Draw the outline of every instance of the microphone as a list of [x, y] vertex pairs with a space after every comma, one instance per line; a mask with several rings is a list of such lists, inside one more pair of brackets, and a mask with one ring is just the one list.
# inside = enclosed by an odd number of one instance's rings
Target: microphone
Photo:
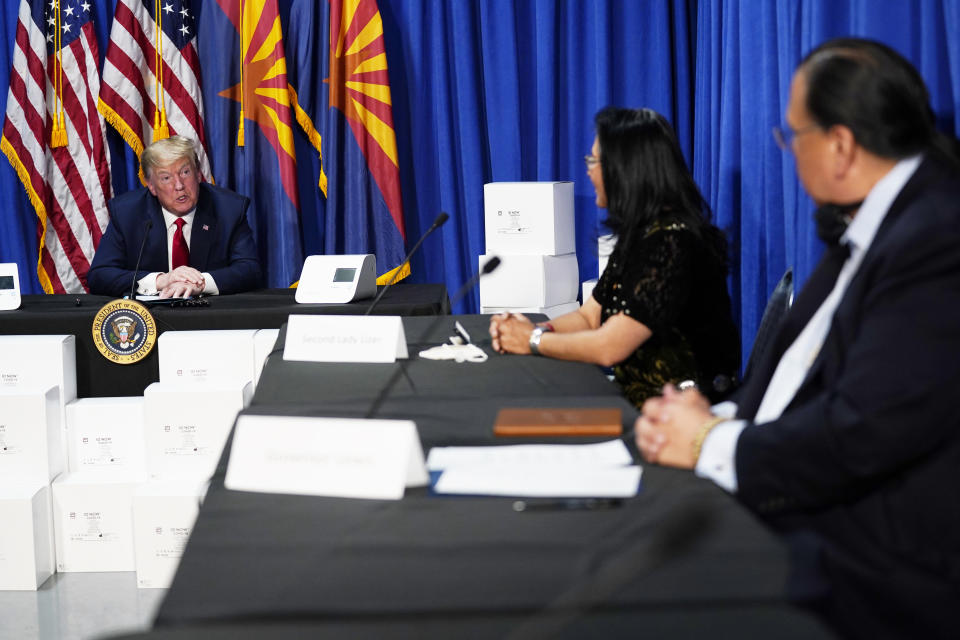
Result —
[[482, 276], [490, 273], [497, 269], [501, 263], [501, 259], [497, 256], [492, 256], [484, 264], [479, 272], [473, 276], [454, 294], [454, 299], [451, 303], [451, 307], [455, 306], [479, 281]]
[[400, 273], [402, 266], [408, 262], [424, 241], [432, 232], [441, 226], [449, 219], [449, 215], [445, 212], [441, 212], [436, 218], [432, 224], [421, 236], [398, 267], [389, 281], [380, 291], [366, 310], [363, 315], [370, 315], [388, 289], [393, 285]]
[[[455, 294], [451, 303], [451, 307], [457, 304], [479, 281], [481, 277], [494, 271], [500, 264], [500, 258], [494, 255], [482, 266], [481, 270], [469, 279]], [[375, 399], [364, 417], [368, 419], [375, 415], [387, 397], [401, 375], [405, 375], [407, 360], [403, 360]], [[421, 334], [416, 342], [421, 343], [435, 330], [440, 321], [451, 316], [438, 315]]]
[[129, 298], [131, 300], [136, 300], [136, 293], [137, 277], [148, 235], [153, 225], [153, 219], [148, 218], [146, 222], [146, 226], [143, 239], [141, 243], [133, 274]]

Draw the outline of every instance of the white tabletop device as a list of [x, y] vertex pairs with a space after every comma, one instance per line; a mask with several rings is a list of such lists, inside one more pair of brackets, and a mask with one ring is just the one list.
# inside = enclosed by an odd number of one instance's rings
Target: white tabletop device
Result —
[[344, 303], [373, 297], [377, 292], [376, 275], [376, 258], [372, 253], [363, 255], [313, 255], [308, 257], [304, 264], [295, 296], [296, 303]]
[[18, 309], [21, 304], [20, 281], [19, 283], [18, 267], [16, 263], [0, 263], [0, 310], [9, 310]]

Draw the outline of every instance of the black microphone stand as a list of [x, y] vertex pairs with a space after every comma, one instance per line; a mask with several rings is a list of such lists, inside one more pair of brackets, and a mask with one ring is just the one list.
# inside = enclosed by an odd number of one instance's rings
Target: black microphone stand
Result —
[[[450, 307], [455, 306], [479, 281], [481, 277], [494, 271], [500, 264], [500, 258], [494, 255], [483, 265], [482, 269], [468, 280], [455, 294]], [[401, 362], [399, 366], [388, 380], [364, 417], [369, 419], [374, 416], [400, 377], [406, 373], [408, 359]], [[433, 321], [421, 334], [416, 342], [421, 343], [432, 333], [443, 319], [451, 316], [436, 316]]]
[[148, 218], [146, 222], [146, 226], [143, 239], [140, 246], [136, 263], [133, 271], [133, 275], [129, 297], [129, 300], [136, 301], [137, 276], [142, 259], [142, 256], [149, 233], [153, 225], [153, 220]]
[[449, 219], [449, 215], [445, 212], [441, 212], [428, 229], [415, 244], [395, 271], [388, 283], [379, 292], [363, 314], [365, 316], [370, 314], [380, 301], [387, 290], [394, 284], [398, 277], [403, 266], [408, 263], [411, 258], [430, 234], [445, 223]]

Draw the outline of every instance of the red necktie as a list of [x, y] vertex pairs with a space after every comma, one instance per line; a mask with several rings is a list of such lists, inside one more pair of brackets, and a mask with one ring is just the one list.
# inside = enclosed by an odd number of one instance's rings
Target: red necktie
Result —
[[172, 245], [171, 264], [171, 271], [179, 267], [188, 265], [189, 259], [189, 248], [186, 242], [183, 232], [183, 227], [186, 223], [182, 218], [178, 218], [175, 222], [177, 228], [174, 233]]

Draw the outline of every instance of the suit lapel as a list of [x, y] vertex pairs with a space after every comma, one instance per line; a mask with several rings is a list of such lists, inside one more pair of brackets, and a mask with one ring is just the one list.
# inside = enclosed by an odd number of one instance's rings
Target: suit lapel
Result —
[[830, 328], [819, 352], [788, 408], [805, 396], [809, 386], [818, 378], [829, 355], [835, 351], [835, 343], [839, 339], [840, 329], [836, 325], [837, 318], [842, 317], [841, 309], [852, 300], [859, 300], [863, 297], [860, 291], [864, 274], [869, 273], [883, 239], [908, 207], [936, 176], [937, 172], [934, 164], [928, 158], [923, 161], [909, 181], [903, 187], [882, 221], [855, 275], [849, 284], [840, 303], [834, 313]]
[[209, 263], [209, 254], [217, 232], [216, 221], [209, 198], [201, 186], [190, 242], [190, 265], [201, 271], [206, 271]]
[[[147, 216], [152, 222], [152, 226], [148, 233], [149, 237], [145, 245], [141, 271], [155, 271], [165, 272], [169, 270], [169, 259], [167, 245], [167, 235], [166, 224], [157, 197], [147, 194]], [[136, 249], [139, 250], [139, 241]]]
[[738, 399], [738, 415], [743, 418], [752, 419], [759, 408], [774, 373], [777, 368], [784, 353], [796, 339], [833, 288], [847, 254], [843, 247], [837, 246], [828, 248], [781, 323], [774, 340], [746, 381]]

